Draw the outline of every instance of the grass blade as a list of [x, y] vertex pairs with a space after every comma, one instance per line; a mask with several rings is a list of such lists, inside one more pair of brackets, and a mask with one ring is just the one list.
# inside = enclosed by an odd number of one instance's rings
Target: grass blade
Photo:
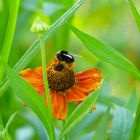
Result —
[[133, 114], [126, 109], [124, 108], [119, 108], [115, 111], [112, 124], [112, 140], [128, 140], [130, 135], [130, 131], [133, 123], [133, 118], [134, 120]]
[[95, 134], [92, 139], [95, 140], [106, 140], [107, 138], [107, 130], [109, 121], [110, 113], [110, 108], [108, 108], [102, 118], [96, 130]]
[[[75, 4], [66, 12], [53, 24], [51, 26], [47, 33], [42, 37], [44, 41], [48, 41], [51, 36], [55, 34], [56, 31], [66, 23], [77, 9], [83, 4], [85, 0], [80, 0]], [[34, 41], [27, 51], [25, 53], [16, 64], [14, 67], [14, 69], [17, 73], [18, 72], [26, 67], [37, 54], [39, 52], [40, 48], [39, 43], [39, 39], [35, 40], [37, 41]], [[5, 81], [3, 85], [0, 90], [0, 97], [8, 87], [8, 81]]]
[[125, 57], [114, 48], [107, 45], [93, 37], [90, 36], [82, 32], [76, 28], [72, 26], [71, 28], [72, 30], [78, 37], [89, 51], [94, 54], [94, 55], [102, 60], [115, 66], [126, 71], [127, 71], [137, 78], [139, 81], [140, 79], [140, 74], [136, 67]]
[[12, 140], [8, 132], [8, 129], [12, 122], [15, 118], [18, 112], [18, 111], [14, 113], [10, 116], [10, 117], [3, 131], [3, 135], [4, 139], [11, 140]]
[[34, 89], [31, 85], [30, 85], [18, 75], [7, 65], [1, 61], [1, 62], [3, 65], [5, 69], [6, 74], [10, 82], [10, 84], [15, 92], [15, 93], [22, 101], [26, 103], [29, 108], [30, 106], [30, 108], [40, 119], [44, 125], [50, 137], [50, 139], [54, 140], [56, 138], [54, 138], [50, 136], [54, 136], [50, 133], [54, 131], [53, 130], [52, 125], [51, 127], [48, 117], [49, 119], [48, 115], [48, 111], [43, 99], [40, 96]]
[[[7, 27], [7, 29], [3, 45], [2, 54], [1, 54], [3, 58], [3, 60], [7, 63], [8, 61], [11, 49], [14, 36], [14, 34], [16, 26], [17, 19], [19, 6], [20, 2], [20, 0], [13, 0], [11, 1], [10, 2], [10, 10], [8, 22]], [[4, 72], [4, 70], [2, 66], [1, 65], [0, 68], [0, 84], [3, 78]]]
[[131, 134], [129, 140], [139, 140], [140, 136], [140, 101], [139, 99], [139, 104], [137, 109], [136, 116], [134, 122], [133, 127], [131, 131]]
[[8, 131], [8, 129], [10, 125], [16, 116], [18, 112], [18, 111], [14, 113], [10, 116], [10, 117], [5, 127], [5, 131], [9, 132]]
[[61, 132], [60, 138], [61, 137], [63, 137], [65, 135], [71, 130], [75, 127], [88, 115], [91, 110], [93, 105], [95, 104], [97, 99], [98, 99], [99, 95], [99, 90], [98, 92], [96, 91], [94, 92], [93, 92], [79, 105], [73, 112], [69, 117], [66, 122], [62, 131]]
[[129, 1], [129, 4], [130, 6], [134, 17], [138, 28], [140, 33], [140, 16], [132, 1], [131, 0], [127, 0]]
[[138, 100], [136, 92], [136, 90], [133, 90], [131, 94], [129, 96], [125, 103], [124, 107], [126, 108], [133, 113], [137, 113], [136, 112], [138, 105]]
[[45, 51], [46, 53], [45, 48], [45, 42], [43, 41], [41, 35], [40, 37], [40, 43], [41, 51], [42, 65], [42, 72], [44, 84], [45, 90], [45, 99], [47, 99], [48, 105], [48, 116], [49, 114], [48, 118], [49, 116], [51, 126], [53, 129], [51, 133], [52, 134], [54, 139], [55, 139], [55, 135], [53, 122], [52, 111], [51, 102], [50, 95], [50, 91], [48, 83], [48, 80], [46, 74], [47, 76], [46, 63], [46, 56]]

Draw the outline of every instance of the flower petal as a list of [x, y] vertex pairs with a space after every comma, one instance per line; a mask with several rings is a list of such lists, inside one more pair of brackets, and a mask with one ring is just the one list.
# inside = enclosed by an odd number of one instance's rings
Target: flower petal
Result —
[[85, 71], [76, 73], [75, 76], [77, 81], [81, 81], [91, 78], [95, 79], [99, 79], [103, 78], [103, 76], [100, 72], [99, 70], [94, 68], [95, 69], [90, 69]]
[[83, 72], [80, 72], [75, 74], [76, 78], [75, 78], [76, 80], [75, 85], [85, 92], [87, 95], [88, 93], [93, 91], [101, 85], [101, 80], [103, 77], [103, 76], [100, 72], [99, 70], [95, 69], [89, 69], [91, 70], [87, 70]]
[[42, 96], [44, 95], [45, 91], [43, 81], [42, 72], [42, 68], [40, 67], [36, 68], [35, 70], [29, 69], [24, 70], [20, 72], [20, 76], [33, 86], [38, 93]]
[[76, 102], [84, 100], [86, 96], [87, 96], [85, 92], [78, 87], [77, 86], [73, 86], [70, 90], [67, 91], [65, 96], [66, 96], [67, 101], [72, 102]]
[[66, 118], [67, 114], [67, 103], [65, 98], [65, 94], [64, 96], [63, 92], [58, 92], [54, 90], [51, 90], [51, 99], [52, 109], [53, 115], [56, 119], [60, 120], [64, 120]]

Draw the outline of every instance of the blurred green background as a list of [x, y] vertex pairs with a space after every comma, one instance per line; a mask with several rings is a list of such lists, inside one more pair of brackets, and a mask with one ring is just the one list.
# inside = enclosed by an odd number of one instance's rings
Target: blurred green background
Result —
[[[80, 41], [70, 30], [68, 24], [59, 29], [56, 33], [46, 44], [47, 64], [53, 58], [56, 51], [63, 50], [67, 50], [71, 53], [77, 55], [76, 60], [76, 66], [75, 71], [82, 71], [91, 68], [96, 67], [100, 69], [104, 75], [104, 80], [102, 89], [102, 93], [99, 101], [97, 105], [97, 110], [89, 114], [88, 118], [85, 119], [82, 124], [75, 129], [71, 132], [70, 137], [75, 139], [87, 139], [96, 127], [100, 119], [100, 117], [105, 110], [108, 105], [112, 103], [116, 106], [123, 106], [131, 93], [133, 92], [138, 93], [140, 92], [140, 87], [138, 83], [133, 76], [109, 64], [103, 62], [97, 58], [93, 56], [90, 52], [86, 50]], [[86, 1], [75, 14], [70, 20], [71, 23], [81, 30], [93, 36], [115, 48], [127, 57], [131, 61], [135, 64], [138, 69], [140, 69], [140, 42], [138, 30], [137, 28], [127, 0], [86, 0]], [[21, 57], [31, 44], [37, 37], [34, 33], [31, 33], [30, 29], [34, 20], [37, 16], [41, 16], [44, 20], [51, 24], [57, 19], [76, 2], [73, 0], [22, 0], [20, 4], [19, 12], [15, 35], [10, 56], [9, 63], [10, 66], [13, 67], [20, 57]], [[9, 88], [3, 95], [0, 99], [0, 111], [1, 119], [4, 125], [5, 125], [8, 119], [13, 112], [20, 110], [16, 117], [11, 124], [9, 129], [9, 133], [14, 140], [42, 140], [47, 139], [47, 134], [46, 134], [43, 126], [36, 116], [27, 108], [22, 106], [20, 101], [15, 96], [11, 88]], [[9, 0], [0, 0], [0, 50], [1, 50], [3, 42], [5, 35], [7, 24], [10, 4]], [[40, 52], [32, 61], [27, 67], [34, 68], [41, 65]], [[61, 129], [62, 123], [61, 121], [56, 121], [56, 133], [59, 134], [59, 130]], [[135, 5], [139, 12], [140, 10], [140, 0], [134, 0]], [[70, 108], [69, 113], [76, 107], [76, 104], [72, 105], [70, 103], [69, 108]], [[136, 99], [136, 106], [137, 104], [137, 97]]]

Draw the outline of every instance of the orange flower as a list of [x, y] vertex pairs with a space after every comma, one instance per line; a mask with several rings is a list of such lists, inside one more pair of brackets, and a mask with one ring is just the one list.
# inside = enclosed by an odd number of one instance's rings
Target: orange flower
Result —
[[[62, 120], [66, 118], [68, 109], [67, 104], [67, 102], [74, 102], [81, 103], [88, 95], [91, 92], [101, 85], [101, 80], [103, 76], [98, 69], [91, 69], [81, 72], [74, 73], [73, 70], [74, 64], [75, 64], [73, 56], [69, 54], [65, 51], [61, 51], [61, 52], [57, 54], [54, 60], [48, 65], [47, 70], [47, 76], [50, 90], [50, 94], [52, 107], [53, 116], [57, 119]], [[43, 81], [42, 70], [41, 66], [33, 70], [31, 69], [27, 69], [20, 72], [20, 75], [27, 81], [31, 84], [40, 95], [40, 96], [44, 96], [45, 92]], [[96, 107], [97, 106], [92, 107], [95, 109]], [[68, 54], [66, 55], [61, 55], [63, 54]], [[47, 105], [47, 101], [45, 101], [46, 103]]]

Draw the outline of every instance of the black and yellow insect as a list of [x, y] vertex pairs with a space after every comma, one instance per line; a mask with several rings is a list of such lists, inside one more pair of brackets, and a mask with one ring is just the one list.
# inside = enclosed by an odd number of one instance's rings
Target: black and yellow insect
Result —
[[75, 60], [73, 56], [66, 51], [63, 50], [57, 53], [55, 58], [56, 60], [56, 70], [60, 71], [63, 70], [64, 66], [65, 67], [68, 69], [73, 69], [75, 65]]

